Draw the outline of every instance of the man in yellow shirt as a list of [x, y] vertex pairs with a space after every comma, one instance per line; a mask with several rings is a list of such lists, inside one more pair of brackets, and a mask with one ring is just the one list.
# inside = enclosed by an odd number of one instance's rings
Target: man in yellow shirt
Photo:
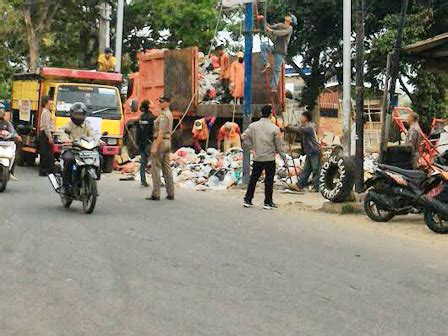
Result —
[[105, 48], [104, 52], [105, 53], [100, 55], [97, 62], [98, 64], [98, 71], [105, 72], [114, 72], [115, 70], [116, 63], [116, 59], [113, 55], [113, 50], [110, 48]]

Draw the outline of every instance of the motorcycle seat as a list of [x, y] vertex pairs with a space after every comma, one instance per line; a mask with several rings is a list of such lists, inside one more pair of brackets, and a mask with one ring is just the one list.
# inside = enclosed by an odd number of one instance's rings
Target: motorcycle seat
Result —
[[383, 170], [389, 170], [405, 176], [409, 178], [415, 182], [417, 184], [422, 181], [427, 177], [425, 173], [421, 171], [417, 170], [407, 170], [403, 169], [393, 166], [381, 164], [377, 165]]

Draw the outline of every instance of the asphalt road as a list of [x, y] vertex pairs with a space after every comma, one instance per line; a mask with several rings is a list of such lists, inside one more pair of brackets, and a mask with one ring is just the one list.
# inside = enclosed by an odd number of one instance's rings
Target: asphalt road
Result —
[[35, 171], [19, 170], [20, 182], [11, 183], [6, 193], [0, 195], [0, 335], [243, 335], [345, 335], [447, 335], [446, 317], [448, 313], [448, 246], [443, 241], [437, 244], [384, 234], [357, 224], [353, 218], [336, 219], [310, 212], [267, 212], [257, 208], [246, 210], [241, 207], [240, 200], [214, 193], [180, 192], [175, 202], [165, 201], [154, 203], [144, 200], [147, 190], [140, 189], [135, 182], [119, 182], [113, 175], [103, 179], [99, 185], [101, 196], [94, 214], [90, 216], [82, 213], [80, 203], [67, 210], [61, 207], [58, 198], [45, 178], [38, 178]]

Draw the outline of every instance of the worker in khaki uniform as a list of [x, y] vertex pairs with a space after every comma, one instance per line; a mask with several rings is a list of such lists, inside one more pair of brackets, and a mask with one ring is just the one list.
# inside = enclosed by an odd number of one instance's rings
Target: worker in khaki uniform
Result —
[[159, 100], [161, 111], [154, 123], [154, 141], [151, 150], [151, 154], [152, 164], [151, 171], [153, 183], [152, 197], [147, 198], [148, 200], [159, 201], [160, 199], [161, 179], [160, 174], [160, 170], [162, 170], [166, 187], [168, 200], [174, 200], [175, 194], [173, 176], [170, 164], [171, 144], [171, 138], [173, 126], [173, 116], [169, 107], [171, 99], [166, 96], [161, 96]]

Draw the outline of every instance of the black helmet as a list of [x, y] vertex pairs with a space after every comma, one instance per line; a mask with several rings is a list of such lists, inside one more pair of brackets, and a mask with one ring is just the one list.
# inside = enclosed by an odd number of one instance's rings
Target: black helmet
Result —
[[79, 102], [73, 104], [70, 109], [70, 116], [71, 120], [75, 125], [80, 126], [85, 122], [87, 115], [87, 108], [85, 104], [81, 102]]

